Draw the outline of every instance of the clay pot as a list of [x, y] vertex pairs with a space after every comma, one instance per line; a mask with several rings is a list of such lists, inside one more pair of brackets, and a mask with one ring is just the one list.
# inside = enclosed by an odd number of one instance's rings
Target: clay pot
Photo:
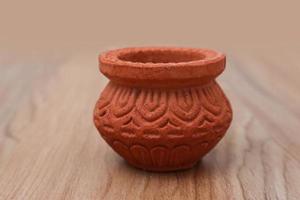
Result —
[[215, 79], [225, 69], [225, 55], [214, 50], [186, 48], [127, 48], [115, 50], [102, 54], [99, 58], [101, 72], [111, 80], [102, 93], [96, 105], [94, 112], [94, 123], [104, 139], [115, 151], [132, 165], [146, 170], [157, 171], [169, 171], [190, 168], [215, 146], [224, 135], [232, 120], [232, 111], [229, 102]]

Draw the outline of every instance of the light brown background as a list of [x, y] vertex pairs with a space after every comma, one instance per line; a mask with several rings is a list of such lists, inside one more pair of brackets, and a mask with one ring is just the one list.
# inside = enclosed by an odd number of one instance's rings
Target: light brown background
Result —
[[210, 1], [181, 1], [173, 0], [157, 1], [146, 1], [134, 0], [122, 1], [112, 0], [108, 1], [90, 0], [86, 1], [62, 0], [30, 0], [26, 1], [8, 0], [0, 0], [0, 49], [11, 49], [59, 51], [63, 49], [76, 51], [84, 49], [96, 49], [111, 48], [123, 46], [160, 45], [173, 45], [217, 48], [222, 49], [226, 47], [233, 48], [249, 48], [258, 47], [287, 48], [291, 46], [299, 46], [300, 24], [300, 17], [299, 10], [300, 4], [298, 0], [258, 0], [246, 1], [242, 0]]

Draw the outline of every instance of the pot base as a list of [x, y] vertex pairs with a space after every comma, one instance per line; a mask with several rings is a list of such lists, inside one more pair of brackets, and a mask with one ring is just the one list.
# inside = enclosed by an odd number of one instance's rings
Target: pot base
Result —
[[141, 165], [135, 164], [137, 163], [132, 163], [127, 161], [127, 163], [131, 166], [136, 168], [140, 170], [143, 170], [153, 172], [171, 172], [176, 171], [187, 170], [193, 168], [197, 163], [201, 161], [201, 160], [191, 163], [188, 163], [180, 166], [172, 167], [165, 167], [167, 168], [161, 167], [152, 167]]

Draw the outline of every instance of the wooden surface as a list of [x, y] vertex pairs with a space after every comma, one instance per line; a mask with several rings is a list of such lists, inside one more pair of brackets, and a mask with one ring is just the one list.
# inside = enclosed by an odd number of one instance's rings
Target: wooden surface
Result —
[[1, 54], [0, 63], [0, 199], [52, 199], [183, 199], [187, 200], [192, 199], [300, 199], [300, 61], [299, 57], [300, 49], [277, 50], [237, 51], [229, 51], [226, 71], [218, 80], [232, 103], [234, 114], [233, 122], [225, 138], [193, 169], [175, 173], [150, 173], [130, 167], [108, 147], [98, 134], [92, 122], [92, 110], [99, 95], [107, 80], [99, 74], [97, 67], [97, 52], [61, 56], [54, 55], [42, 56], [33, 54], [29, 57], [20, 57], [8, 54]]

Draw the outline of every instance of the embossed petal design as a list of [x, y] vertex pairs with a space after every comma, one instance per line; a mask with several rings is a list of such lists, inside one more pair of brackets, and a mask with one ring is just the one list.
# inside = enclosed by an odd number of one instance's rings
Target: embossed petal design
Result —
[[[120, 155], [137, 163], [138, 166], [143, 165], [151, 166], [159, 168], [163, 166], [180, 166], [186, 164], [186, 154], [193, 155], [194, 159], [198, 159], [210, 150], [224, 134], [229, 126], [232, 116], [229, 104], [216, 82], [213, 82], [205, 87], [195, 87], [188, 89], [169, 89], [171, 90], [149, 89], [145, 90], [109, 83], [98, 102], [96, 107], [94, 116], [96, 125], [101, 133], [106, 136], [107, 140], [111, 145]], [[161, 144], [160, 138], [166, 141], [166, 144]], [[153, 141], [143, 143], [145, 140]]]

